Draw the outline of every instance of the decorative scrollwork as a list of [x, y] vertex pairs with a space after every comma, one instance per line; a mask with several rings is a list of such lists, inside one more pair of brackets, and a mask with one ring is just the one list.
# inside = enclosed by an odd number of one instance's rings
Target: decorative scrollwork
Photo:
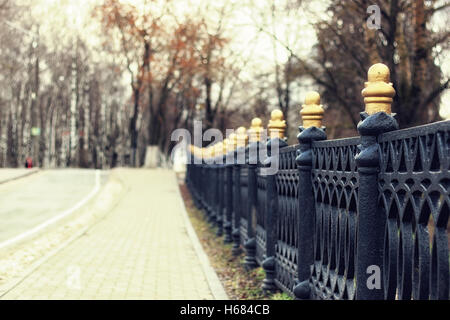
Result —
[[382, 134], [379, 139], [382, 158], [379, 176], [379, 187], [380, 193], [379, 206], [386, 218], [384, 258], [384, 277], [385, 299], [449, 299], [449, 210], [450, 206], [449, 193], [450, 181], [449, 177], [450, 155], [450, 122], [439, 122], [429, 125]]
[[256, 238], [256, 258], [257, 262], [261, 265], [263, 260], [265, 259], [266, 243], [266, 198], [267, 200], [266, 191], [266, 176], [261, 175], [258, 171], [257, 180], [257, 201], [256, 224], [255, 236]]
[[280, 156], [279, 170], [276, 178], [276, 182], [278, 195], [277, 239], [275, 248], [276, 266], [276, 277], [275, 281], [278, 287], [289, 294], [293, 295], [292, 291], [295, 281], [297, 270], [298, 248], [298, 209], [298, 172], [295, 160], [297, 151], [300, 146], [296, 145], [287, 147], [280, 149]]
[[359, 137], [355, 138], [314, 142], [312, 146], [313, 161], [312, 176], [316, 210], [315, 214], [314, 261], [312, 268], [312, 282], [314, 299], [355, 299], [355, 282], [356, 228], [357, 214], [358, 176], [354, 159], [359, 141]]
[[240, 177], [241, 197], [242, 207], [240, 221], [240, 237], [241, 245], [244, 245], [248, 238], [247, 234], [248, 220], [248, 168], [245, 166], [243, 166], [240, 171]]

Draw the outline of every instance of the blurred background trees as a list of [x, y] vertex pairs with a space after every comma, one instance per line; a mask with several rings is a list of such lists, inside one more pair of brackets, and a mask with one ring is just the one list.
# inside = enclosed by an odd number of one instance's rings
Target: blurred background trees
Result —
[[[299, 59], [297, 65], [299, 74], [306, 74], [313, 78], [322, 90], [324, 101], [331, 107], [337, 109], [340, 119], [344, 117], [343, 125], [355, 128], [359, 120], [359, 113], [363, 101], [360, 94], [361, 84], [365, 82], [367, 69], [373, 64], [381, 61], [388, 65], [391, 71], [391, 80], [396, 90], [393, 107], [402, 128], [441, 120], [439, 113], [440, 99], [442, 92], [448, 88], [448, 69], [446, 75], [442, 72], [441, 67], [446, 55], [442, 53], [448, 50], [450, 32], [448, 27], [450, 3], [443, 1], [429, 1], [419, 0], [415, 1], [397, 0], [372, 1], [362, 0], [342, 1], [332, 0], [326, 9], [329, 19], [320, 20], [314, 24], [318, 41], [314, 47], [314, 55], [312, 60]], [[365, 21], [371, 16], [366, 9], [375, 3], [380, 8], [381, 22], [379, 29], [370, 29]], [[436, 13], [445, 13], [439, 23], [440, 28], [431, 22]]]
[[[108, 167], [116, 164], [117, 154], [125, 151], [124, 138], [128, 133], [121, 123], [128, 117], [127, 109], [123, 107], [123, 98], [127, 93], [117, 80], [117, 64], [111, 59], [94, 61], [92, 52], [85, 41], [74, 34], [63, 38], [61, 34], [50, 34], [41, 30], [39, 21], [32, 16], [32, 7], [13, 1], [3, 1], [0, 5], [0, 21], [2, 25], [0, 29], [0, 166], [5, 167], [23, 167], [26, 156], [31, 156], [35, 166], [54, 167], [79, 166], [84, 167]], [[53, 42], [48, 37], [54, 37]]]
[[[321, 93], [326, 112], [325, 120], [329, 139], [354, 135], [363, 103], [360, 92], [364, 85], [367, 70], [372, 63], [383, 62], [390, 66], [392, 82], [397, 92], [393, 107], [401, 126], [406, 127], [437, 121], [450, 115], [448, 80], [450, 68], [448, 56], [450, 4], [446, 1], [405, 0], [351, 1], [325, 0], [304, 1], [298, 0], [259, 0], [203, 2], [183, 0], [115, 0], [81, 1], [64, 0], [55, 5], [52, 1], [0, 0], [0, 161], [0, 167], [23, 166], [26, 157], [31, 156], [35, 165], [46, 167], [67, 167], [107, 168], [122, 165], [139, 166], [143, 164], [147, 145], [155, 146], [167, 157], [176, 143], [169, 140], [172, 131], [177, 128], [192, 129], [194, 120], [201, 120], [204, 129], [215, 127], [223, 131], [249, 125], [251, 118], [259, 115], [265, 122], [273, 108], [280, 108], [287, 117], [289, 142], [295, 143], [301, 105], [307, 91], [316, 90]], [[380, 29], [369, 29], [367, 8], [374, 3], [380, 8]]]

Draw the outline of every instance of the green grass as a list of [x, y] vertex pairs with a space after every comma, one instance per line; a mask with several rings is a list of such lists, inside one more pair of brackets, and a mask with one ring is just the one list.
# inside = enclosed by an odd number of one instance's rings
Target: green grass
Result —
[[283, 292], [279, 292], [281, 293], [276, 293], [272, 295], [271, 299], [274, 300], [293, 300], [293, 298], [287, 294]]

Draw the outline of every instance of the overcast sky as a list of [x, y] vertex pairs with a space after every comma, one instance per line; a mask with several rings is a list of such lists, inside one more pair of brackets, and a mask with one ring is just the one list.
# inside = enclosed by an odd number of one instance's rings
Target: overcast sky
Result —
[[[77, 31], [90, 45], [94, 49], [98, 49], [100, 44], [99, 40], [100, 26], [90, 15], [93, 6], [101, 2], [101, 0], [32, 0], [33, 7], [32, 14], [40, 23], [40, 33], [47, 43], [58, 40], [51, 45], [57, 46], [66, 41], [70, 41], [70, 34]], [[253, 57], [246, 67], [247, 72], [242, 76], [250, 78], [256, 73], [273, 71], [273, 65], [274, 53], [271, 41], [264, 32], [260, 32], [255, 26], [264, 23], [259, 12], [267, 13], [269, 9], [265, 1], [251, 0], [224, 0], [231, 5], [236, 4], [237, 9], [227, 23], [229, 35], [233, 40], [231, 45], [234, 50], [242, 54], [244, 61], [248, 56]], [[323, 15], [323, 1], [310, 1], [312, 14], [302, 10], [289, 17], [285, 17], [276, 20], [276, 33], [283, 36], [283, 43], [294, 44], [293, 48], [298, 56], [307, 56], [316, 40], [314, 32], [308, 21], [312, 20], [315, 15]], [[176, 0], [177, 5], [175, 10], [176, 14], [193, 13], [205, 9], [205, 4], [214, 7], [223, 5], [224, 1], [186, 0]], [[442, 101], [441, 115], [450, 119], [450, 93], [448, 89]], [[282, 46], [278, 46], [275, 55], [280, 62], [285, 61], [287, 53]], [[143, 10], [145, 0], [123, 0]], [[450, 74], [450, 59], [441, 60], [443, 71], [448, 75]], [[304, 97], [304, 92], [299, 92], [295, 100], [302, 101]], [[279, 6], [282, 0], [276, 2]], [[208, 17], [214, 20], [214, 15]], [[31, 0], [20, 0], [26, 2]], [[57, 37], [52, 36], [56, 33]]]

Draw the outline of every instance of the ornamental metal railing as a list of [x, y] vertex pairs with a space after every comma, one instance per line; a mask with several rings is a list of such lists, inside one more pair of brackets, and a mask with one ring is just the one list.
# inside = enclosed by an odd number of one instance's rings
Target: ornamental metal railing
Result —
[[275, 179], [278, 205], [276, 225], [275, 260], [275, 282], [278, 287], [287, 292], [291, 293], [294, 286], [297, 273], [298, 249], [298, 228], [295, 228], [299, 223], [298, 189], [298, 172], [296, 162], [296, 157], [299, 146], [290, 146], [284, 148], [280, 151], [279, 162], [279, 170]]
[[448, 226], [450, 202], [449, 197], [450, 177], [449, 173], [450, 163], [450, 131], [448, 122], [439, 122], [434, 124], [382, 134], [378, 140], [381, 152], [379, 179], [379, 210], [386, 222], [384, 242], [384, 257], [383, 276], [385, 299], [394, 299], [397, 295], [399, 299], [448, 299], [449, 264], [448, 247]]
[[[367, 299], [449, 299], [449, 282], [450, 134], [450, 121], [443, 121], [400, 131], [390, 108], [395, 91], [389, 81], [389, 70], [383, 64], [376, 64], [369, 69], [369, 79], [363, 91], [365, 106], [358, 128], [360, 136], [351, 138], [328, 140], [321, 122], [323, 111], [318, 93], [308, 93], [301, 112], [303, 123], [299, 128], [298, 145], [287, 146], [284, 137], [285, 122], [279, 109], [272, 112], [268, 126], [269, 138], [263, 139], [261, 121], [257, 118], [253, 120], [247, 136], [245, 128], [241, 128], [223, 142], [203, 149], [190, 146], [191, 161], [187, 168], [186, 182], [197, 207], [204, 210], [207, 218], [217, 228], [219, 237], [224, 232], [224, 243], [233, 242], [233, 254], [238, 255], [244, 250], [246, 268], [263, 267], [266, 275], [261, 287], [268, 292], [281, 290], [298, 299], [338, 299], [342, 300]], [[264, 171], [276, 164], [277, 171]], [[236, 161], [240, 155], [244, 163]], [[234, 159], [231, 164], [225, 159]]]
[[311, 279], [314, 297], [324, 299], [353, 299], [355, 295], [355, 272], [357, 211], [359, 179], [355, 161], [357, 146], [360, 142], [359, 138], [344, 139], [314, 142], [312, 148], [312, 167], [311, 174], [315, 205], [314, 242], [314, 264], [312, 268]]

